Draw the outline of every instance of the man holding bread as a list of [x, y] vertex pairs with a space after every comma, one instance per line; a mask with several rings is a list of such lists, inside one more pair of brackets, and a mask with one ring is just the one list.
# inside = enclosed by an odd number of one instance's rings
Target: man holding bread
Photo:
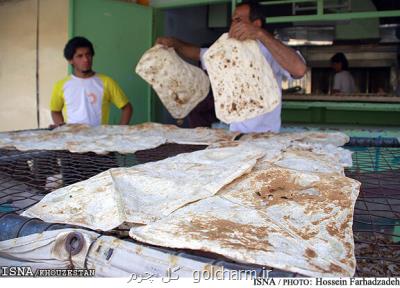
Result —
[[[282, 79], [302, 78], [305, 75], [307, 68], [303, 58], [294, 50], [273, 37], [274, 36], [264, 29], [265, 18], [261, 10], [260, 4], [252, 1], [239, 4], [234, 11], [229, 32], [229, 36], [240, 41], [249, 40], [256, 40], [266, 61], [270, 64], [273, 73], [277, 81], [279, 88], [281, 88]], [[234, 122], [230, 124], [230, 130], [243, 133], [260, 132], [279, 132], [281, 124], [281, 103], [276, 108], [269, 112], [253, 118], [239, 122]], [[161, 37], [157, 39], [157, 43], [169, 47], [173, 47], [177, 53], [187, 58], [197, 61], [201, 61], [204, 68], [204, 61], [203, 56], [208, 48], [201, 48], [172, 37]]]

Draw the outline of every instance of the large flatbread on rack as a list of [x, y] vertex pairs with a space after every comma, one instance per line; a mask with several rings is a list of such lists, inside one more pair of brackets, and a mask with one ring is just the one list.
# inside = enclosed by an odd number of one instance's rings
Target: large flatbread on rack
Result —
[[256, 41], [252, 40], [241, 41], [231, 38], [225, 33], [208, 49], [204, 56], [205, 65], [209, 74], [215, 101], [216, 116], [225, 123], [229, 123], [247, 120], [271, 111], [277, 107], [281, 101], [279, 88], [277, 82], [270, 66], [263, 55]]
[[352, 233], [352, 220], [354, 205], [358, 194], [360, 183], [351, 179], [338, 175], [318, 175], [292, 171], [280, 168], [273, 168], [262, 171], [253, 172], [239, 178], [224, 188], [214, 196], [186, 206], [158, 221], [145, 226], [131, 228], [130, 236], [137, 240], [155, 245], [177, 248], [194, 249], [216, 253], [240, 262], [263, 265], [316, 277], [349, 277], [354, 275], [355, 269], [354, 244]]
[[206, 74], [199, 68], [186, 62], [180, 58], [173, 48], [168, 48], [158, 44], [145, 52], [136, 67], [135, 72], [153, 87], [163, 104], [175, 119], [182, 119], [188, 115], [191, 110], [207, 96], [210, 88], [210, 83]]
[[125, 222], [145, 224], [158, 220], [187, 204], [213, 195], [224, 186], [244, 174], [250, 172], [263, 153], [255, 149], [224, 148], [205, 150], [183, 154], [160, 161], [139, 165], [129, 168], [113, 168], [89, 179], [57, 190], [47, 195], [37, 204], [24, 212], [23, 216], [40, 218], [45, 221], [74, 224], [95, 229], [110, 230]]

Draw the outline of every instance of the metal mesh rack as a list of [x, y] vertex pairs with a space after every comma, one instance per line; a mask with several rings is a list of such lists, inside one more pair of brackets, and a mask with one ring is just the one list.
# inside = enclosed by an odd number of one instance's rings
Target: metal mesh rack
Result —
[[346, 170], [346, 175], [361, 182], [362, 183], [359, 196], [357, 200], [355, 208], [353, 229], [355, 242], [355, 251], [357, 259], [357, 275], [362, 276], [400, 276], [400, 147], [358, 147], [349, 148], [354, 151], [353, 158], [353, 168]]
[[[97, 155], [93, 153], [76, 154], [65, 151], [22, 151], [0, 149], [0, 228], [8, 231], [7, 235], [1, 231], [0, 241], [47, 230], [58, 229], [66, 225], [44, 223], [37, 219], [27, 219], [17, 215], [39, 201], [55, 187], [68, 185], [88, 178], [113, 167], [127, 167], [147, 162], [159, 160], [182, 153], [204, 149], [206, 146], [191, 145], [166, 144], [156, 148], [125, 155], [117, 153], [112, 153], [105, 155]], [[353, 167], [346, 170], [346, 175], [357, 180], [362, 183], [360, 193], [355, 208], [353, 229], [355, 242], [355, 252], [357, 260], [356, 276], [400, 276], [400, 147], [395, 143], [397, 147], [389, 147], [388, 141], [375, 141], [371, 139], [360, 143], [353, 140], [346, 148], [353, 151]], [[215, 263], [222, 261], [225, 267], [239, 267], [238, 264], [215, 255], [205, 255]], [[132, 242], [123, 227], [109, 233]], [[275, 270], [274, 276], [296, 276], [296, 274]], [[192, 251], [188, 252], [169, 249], [173, 254], [184, 253], [189, 257], [196, 254]], [[371, 147], [371, 143], [384, 143], [383, 147], [379, 146]], [[354, 145], [363, 145], [363, 142], [369, 144], [364, 146], [351, 146]]]

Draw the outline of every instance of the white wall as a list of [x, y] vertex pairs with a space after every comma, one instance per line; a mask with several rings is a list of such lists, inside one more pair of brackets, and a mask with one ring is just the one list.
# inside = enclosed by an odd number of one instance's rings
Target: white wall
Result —
[[[38, 128], [37, 112], [39, 108], [40, 127], [46, 127], [50, 122], [48, 105], [53, 84], [57, 80], [65, 76], [67, 72], [67, 64], [62, 55], [62, 50], [67, 40], [68, 0], [16, 0], [12, 1], [0, 2], [0, 33], [1, 37], [0, 44], [0, 131]], [[39, 81], [37, 83], [36, 74], [38, 70]], [[39, 101], [37, 101], [37, 91], [39, 91]]]
[[39, 43], [39, 91], [40, 99], [39, 101], [40, 127], [47, 127], [51, 122], [50, 111], [49, 106], [50, 98], [54, 83], [67, 75], [68, 65], [63, 55], [63, 50], [65, 45], [68, 40], [68, 0], [40, 0]]

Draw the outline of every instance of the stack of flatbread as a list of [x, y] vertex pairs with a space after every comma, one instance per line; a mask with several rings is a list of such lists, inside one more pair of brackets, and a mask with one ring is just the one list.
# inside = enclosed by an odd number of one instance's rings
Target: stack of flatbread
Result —
[[281, 101], [279, 88], [277, 82], [270, 66], [263, 55], [257, 42], [253, 40], [239, 41], [229, 37], [227, 33], [221, 36], [207, 51], [204, 56], [205, 65], [209, 75], [215, 101], [216, 117], [226, 123], [229, 123], [247, 120], [271, 111], [277, 107]]
[[352, 167], [352, 156], [350, 151], [337, 146], [343, 145], [349, 141], [349, 137], [343, 133], [335, 132], [327, 133], [311, 131], [306, 132], [280, 133], [281, 134], [271, 133], [259, 133], [247, 134], [241, 137], [239, 141], [227, 141], [214, 143], [208, 147], [208, 149], [225, 147], [252, 146], [263, 150], [265, 154], [258, 162], [253, 170], [261, 170], [270, 168], [275, 166], [299, 171], [321, 173], [334, 173], [344, 175], [344, 167]]
[[207, 96], [210, 87], [210, 83], [206, 74], [199, 68], [186, 62], [178, 56], [174, 49], [165, 47], [158, 44], [145, 52], [136, 67], [135, 72], [153, 87], [163, 104], [175, 119], [182, 119], [188, 115], [191, 110]]
[[347, 138], [340, 134], [331, 135], [303, 133], [291, 134], [279, 135], [253, 135], [245, 137], [243, 141], [225, 141], [212, 145], [207, 149], [129, 168], [111, 169], [89, 179], [55, 191], [47, 195], [41, 202], [24, 212], [24, 216], [35, 217], [51, 222], [60, 222], [80, 225], [94, 229], [109, 230], [123, 223], [131, 227], [129, 235], [136, 240], [159, 246], [200, 250], [215, 253], [240, 262], [263, 265], [316, 277], [325, 276], [346, 277], [353, 276], [355, 271], [354, 245], [352, 231], [354, 206], [359, 192], [360, 183], [343, 175], [343, 168], [349, 165], [348, 154], [335, 145], [339, 142], [336, 137]]
[[108, 152], [130, 153], [134, 153], [139, 150], [144, 150], [154, 148], [165, 143], [190, 144], [197, 145], [208, 145], [215, 142], [232, 140], [239, 134], [230, 132], [220, 129], [198, 128], [194, 129], [185, 129], [172, 125], [166, 125], [155, 123], [146, 123], [132, 126], [110, 125], [105, 125], [93, 127], [77, 124], [68, 124], [53, 130], [38, 130], [15, 132], [6, 132], [0, 133], [0, 148], [4, 148], [13, 147], [20, 151], [33, 150], [66, 150], [79, 153], [92, 152], [99, 154], [104, 154]]

